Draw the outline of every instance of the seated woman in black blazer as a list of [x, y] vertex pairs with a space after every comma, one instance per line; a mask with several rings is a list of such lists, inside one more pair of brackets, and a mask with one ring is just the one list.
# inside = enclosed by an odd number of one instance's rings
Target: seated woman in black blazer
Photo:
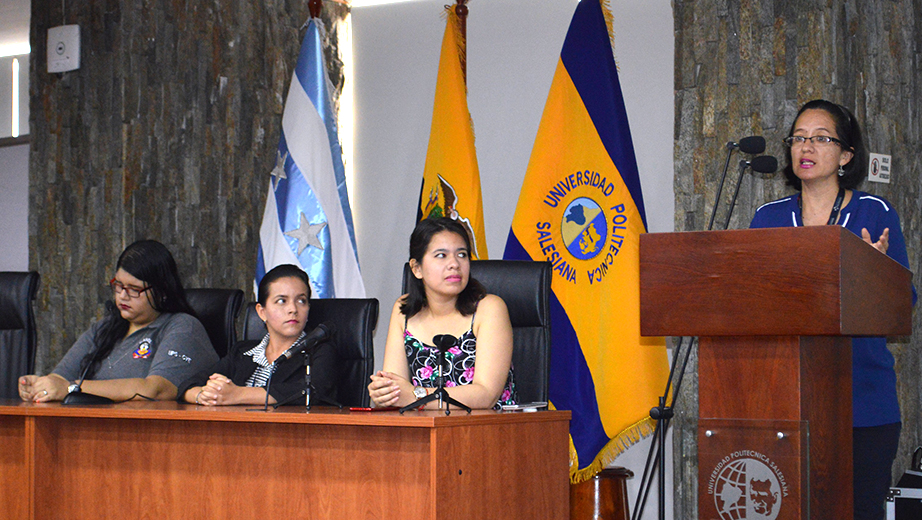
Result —
[[[230, 352], [214, 366], [195, 375], [179, 386], [179, 400], [208, 406], [289, 402], [304, 403], [305, 377], [304, 357], [298, 353], [306, 338], [304, 330], [308, 316], [311, 291], [307, 274], [295, 265], [280, 265], [269, 271], [259, 283], [256, 311], [266, 324], [268, 332], [261, 341], [251, 340], [238, 342]], [[333, 398], [336, 358], [334, 347], [325, 341], [311, 350], [312, 390], [320, 397]], [[271, 383], [267, 402], [266, 386], [271, 374]]]

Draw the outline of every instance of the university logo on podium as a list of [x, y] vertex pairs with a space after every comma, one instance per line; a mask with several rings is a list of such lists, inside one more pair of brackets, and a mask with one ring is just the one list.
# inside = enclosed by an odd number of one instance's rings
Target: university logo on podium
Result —
[[721, 520], [777, 520], [784, 498], [790, 494], [784, 474], [773, 460], [766, 455], [754, 450], [740, 450], [726, 456], [712, 469], [708, 483], [707, 493], [713, 496], [715, 508]]

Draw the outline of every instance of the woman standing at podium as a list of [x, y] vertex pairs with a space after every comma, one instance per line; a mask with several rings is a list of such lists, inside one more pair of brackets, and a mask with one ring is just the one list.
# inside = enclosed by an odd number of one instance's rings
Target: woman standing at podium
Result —
[[512, 329], [506, 305], [498, 296], [486, 293], [484, 287], [470, 276], [470, 240], [463, 226], [449, 218], [430, 218], [419, 222], [411, 235], [409, 264], [413, 275], [407, 294], [400, 297], [393, 307], [386, 343], [382, 370], [371, 376], [369, 395], [376, 406], [405, 406], [425, 397], [437, 387], [438, 365], [438, 348], [433, 346], [436, 335], [451, 334], [455, 342], [446, 353], [446, 388], [452, 398], [474, 409], [491, 408], [498, 404], [513, 404], [515, 399], [511, 364], [512, 348]]
[[[883, 198], [856, 190], [865, 177], [868, 158], [860, 128], [853, 114], [846, 107], [824, 100], [813, 100], [802, 106], [784, 142], [787, 147], [785, 173], [788, 184], [800, 193], [758, 207], [750, 228], [838, 225], [846, 228], [908, 269], [906, 246], [896, 209]], [[887, 348], [885, 337], [854, 337], [852, 343], [854, 519], [884, 519], [884, 503], [891, 481], [891, 468], [898, 447], [901, 425], [893, 356]], [[913, 287], [913, 305], [917, 299]]]

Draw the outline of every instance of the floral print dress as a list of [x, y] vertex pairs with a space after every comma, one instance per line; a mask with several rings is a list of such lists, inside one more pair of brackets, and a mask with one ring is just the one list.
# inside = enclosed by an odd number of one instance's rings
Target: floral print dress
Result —
[[[410, 371], [411, 380], [414, 386], [420, 386], [430, 388], [438, 388], [438, 367], [439, 349], [434, 346], [427, 345], [415, 338], [407, 328], [405, 322], [404, 343]], [[460, 337], [445, 353], [445, 384], [447, 388], [469, 384], [473, 381], [474, 376], [476, 352], [476, 338], [471, 328]], [[494, 408], [516, 403], [513, 370], [511, 365], [504, 390]]]

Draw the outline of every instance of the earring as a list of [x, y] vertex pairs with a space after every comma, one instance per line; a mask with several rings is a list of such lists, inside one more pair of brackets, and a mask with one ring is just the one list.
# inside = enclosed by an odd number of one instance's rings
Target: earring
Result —
[[838, 171], [838, 176], [841, 177], [845, 175], [844, 167], [841, 165], [840, 164]]

